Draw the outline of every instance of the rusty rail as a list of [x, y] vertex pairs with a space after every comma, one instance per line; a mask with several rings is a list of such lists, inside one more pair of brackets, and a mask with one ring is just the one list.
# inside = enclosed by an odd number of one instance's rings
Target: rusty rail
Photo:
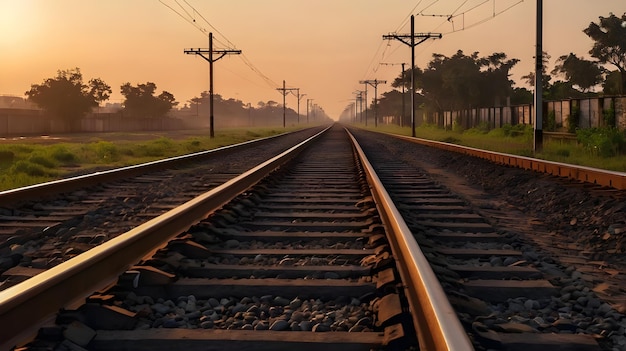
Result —
[[626, 173], [556, 162], [549, 161], [528, 157], [520, 156], [484, 150], [442, 142], [387, 133], [383, 133], [391, 136], [404, 140], [449, 151], [455, 152], [488, 160], [495, 163], [539, 172], [567, 178], [584, 182], [596, 184], [621, 190], [626, 190]]
[[[327, 128], [281, 154], [204, 194], [105, 243], [37, 275], [21, 283], [0, 292], [0, 350], [9, 349], [32, 336], [42, 323], [61, 308], [71, 305], [109, 284], [141, 258], [149, 256], [164, 244], [170, 238], [185, 230], [198, 221], [256, 183], [272, 171], [294, 157], [314, 140], [327, 130]], [[68, 292], [67, 286], [73, 286], [72, 290]], [[33, 325], [34, 320], [38, 320], [40, 324]]]
[[391, 238], [389, 238], [402, 280], [406, 284], [405, 288], [421, 350], [453, 350], [457, 351], [474, 350], [471, 342], [466, 332], [462, 326], [443, 289], [407, 225], [394, 204], [354, 137], [348, 132], [358, 153], [364, 168], [374, 199]]

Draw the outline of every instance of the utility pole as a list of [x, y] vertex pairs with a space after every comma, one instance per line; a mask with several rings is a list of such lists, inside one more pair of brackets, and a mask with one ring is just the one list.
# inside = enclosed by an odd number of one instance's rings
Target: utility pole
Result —
[[535, 122], [534, 125], [534, 152], [541, 152], [543, 145], [543, 133], [542, 126], [543, 112], [542, 89], [543, 61], [542, 34], [543, 0], [537, 0], [536, 17], [536, 51], [535, 58], [534, 107]]
[[300, 94], [300, 88], [296, 88], [297, 94], [297, 98], [298, 102], [297, 107], [297, 119], [299, 125], [300, 109], [300, 102], [301, 98], [302, 98], [307, 95], [305, 94]]
[[[395, 33], [387, 35], [383, 35], [383, 39], [396, 39], [411, 47], [411, 84], [410, 88], [411, 98], [411, 115], [412, 133], [412, 137], [416, 137], [415, 130], [415, 56], [415, 47], [430, 38], [442, 38], [442, 33], [415, 33], [414, 28], [414, 15], [411, 15], [411, 34], [397, 34]], [[417, 38], [422, 39], [417, 42], [414, 40]]]
[[359, 103], [360, 115], [361, 123], [363, 123], [363, 91], [359, 91], [359, 95], [357, 97]]
[[356, 123], [358, 119], [358, 108], [361, 97], [362, 91], [357, 90], [352, 93], [355, 94], [355, 105], [354, 103], [355, 109], [355, 115], [354, 122]]
[[361, 84], [364, 84], [365, 89], [364, 90], [364, 95], [365, 113], [365, 125], [367, 128], [367, 123], [368, 117], [367, 113], [368, 109], [367, 102], [368, 102], [367, 95], [367, 88], [368, 84], [366, 82], [360, 81]]
[[380, 63], [383, 65], [389, 65], [394, 66], [400, 64], [402, 67], [401, 79], [402, 83], [402, 110], [400, 120], [400, 124], [399, 122], [400, 127], [403, 127], [404, 122], [405, 118], [405, 89], [404, 78], [405, 64], [407, 63]]
[[[241, 54], [241, 50], [213, 50], [213, 37], [212, 33], [209, 33], [209, 49], [203, 49], [200, 48], [196, 49], [185, 49], [184, 52], [186, 54], [193, 54], [201, 56], [204, 59], [209, 62], [209, 82], [210, 116], [210, 138], [214, 138], [214, 116], [213, 112], [214, 100], [213, 77], [213, 63], [228, 54]], [[214, 53], [218, 55], [217, 57], [214, 57]], [[204, 55], [208, 53], [208, 57]]]
[[286, 125], [286, 96], [288, 92], [298, 89], [296, 88], [286, 88], [285, 84], [285, 80], [283, 80], [283, 87], [281, 88], [276, 88], [276, 90], [281, 91], [281, 92], [283, 96], [283, 126], [285, 129]]
[[307, 111], [306, 115], [307, 119], [307, 124], [309, 124], [309, 110], [310, 102], [314, 99], [308, 99], [307, 97]]
[[387, 80], [379, 80], [376, 79], [372, 80], [368, 80], [360, 81], [360, 83], [363, 83], [371, 85], [375, 89], [374, 104], [374, 115], [375, 127], [377, 127], [377, 85], [380, 84], [385, 84]]

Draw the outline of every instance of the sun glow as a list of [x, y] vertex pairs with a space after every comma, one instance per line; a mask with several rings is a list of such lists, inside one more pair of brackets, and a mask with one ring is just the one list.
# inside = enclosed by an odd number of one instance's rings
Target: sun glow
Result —
[[10, 50], [10, 46], [20, 45], [28, 37], [35, 33], [38, 24], [36, 19], [37, 13], [33, 9], [34, 4], [29, 0], [0, 0], [0, 46], [4, 50]]

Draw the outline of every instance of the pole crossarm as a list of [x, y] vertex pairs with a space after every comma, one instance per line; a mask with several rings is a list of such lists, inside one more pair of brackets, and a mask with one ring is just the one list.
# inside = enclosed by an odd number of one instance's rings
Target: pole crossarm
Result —
[[[407, 34], [403, 34], [391, 33], [387, 35], [383, 35], [383, 39], [389, 40], [394, 39], [398, 40], [407, 45], [411, 47], [414, 47], [431, 38], [438, 39], [442, 38], [442, 33], [423, 33]], [[419, 41], [411, 41], [412, 37], [413, 39], [420, 39]]]
[[381, 65], [390, 66], [405, 65], [408, 63], [380, 63]]
[[362, 80], [361, 79], [360, 84], [367, 84], [375, 88], [376, 88], [378, 84], [385, 84], [388, 82], [385, 80], [379, 80], [376, 79], [372, 80]]
[[299, 89], [300, 88], [276, 88], [276, 90], [280, 91], [282, 95], [286, 95], [292, 91], [295, 91]]
[[[195, 49], [191, 48], [189, 49], [185, 49], [184, 52], [186, 54], [195, 54], [200, 56], [210, 63], [216, 62], [217, 61], [226, 55], [231, 54], [241, 54], [241, 50], [212, 50], [208, 49], [200, 48]], [[218, 57], [212, 57], [209, 55], [209, 57], [205, 56], [205, 54], [210, 54], [216, 55], [217, 53]]]

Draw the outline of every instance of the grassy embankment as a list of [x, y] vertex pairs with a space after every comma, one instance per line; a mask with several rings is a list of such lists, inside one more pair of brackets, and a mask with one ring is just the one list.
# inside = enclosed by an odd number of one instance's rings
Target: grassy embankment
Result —
[[[599, 140], [596, 145], [593, 141], [600, 138], [591, 138], [586, 136], [585, 142], [567, 141], [545, 141], [541, 152], [534, 155], [533, 148], [533, 131], [531, 127], [520, 126], [500, 128], [488, 131], [475, 128], [463, 131], [453, 131], [440, 129], [434, 126], [423, 125], [416, 128], [416, 137], [432, 140], [447, 142], [465, 146], [506, 153], [537, 158], [558, 162], [585, 166], [622, 172], [626, 172], [626, 155], [622, 149], [622, 153], [616, 152], [616, 156], [603, 155], [604, 140]], [[411, 127], [402, 127], [391, 125], [379, 125], [378, 127], [368, 126], [368, 129], [384, 132], [409, 136], [411, 135]], [[586, 143], [588, 139], [594, 139], [590, 142]]]
[[210, 139], [205, 131], [196, 131], [194, 136], [188, 136], [195, 132], [189, 132], [184, 136], [171, 137], [125, 133], [114, 133], [102, 135], [82, 135], [76, 140], [70, 137], [67, 142], [63, 141], [53, 143], [37, 141], [28, 142], [20, 141], [3, 141], [0, 145], [0, 191], [16, 188], [97, 170], [108, 169], [142, 163], [170, 157], [202, 151], [278, 134], [300, 128], [256, 128], [252, 130], [236, 129], [216, 131], [215, 138]]

